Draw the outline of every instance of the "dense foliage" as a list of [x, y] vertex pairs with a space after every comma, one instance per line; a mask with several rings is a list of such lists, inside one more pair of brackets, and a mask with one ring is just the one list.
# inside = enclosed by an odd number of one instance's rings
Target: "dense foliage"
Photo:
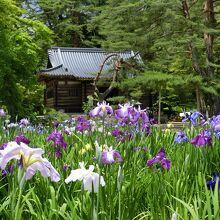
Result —
[[[17, 87], [18, 83], [25, 87], [36, 82], [33, 78], [33, 73], [43, 66], [43, 59], [46, 49], [53, 44], [58, 46], [81, 47], [102, 47], [108, 50], [118, 50], [131, 49], [140, 53], [144, 63], [142, 70], [128, 67], [126, 71], [130, 75], [134, 72], [133, 76], [139, 75], [135, 83], [121, 72], [121, 76], [126, 78], [125, 84], [120, 83], [116, 84], [126, 95], [125, 99], [139, 98], [147, 93], [152, 93], [153, 103], [156, 104], [158, 99], [160, 108], [167, 108], [174, 112], [181, 109], [194, 108], [203, 112], [215, 113], [220, 111], [219, 98], [219, 22], [220, 2], [211, 0], [200, 0], [196, 1], [186, 0], [181, 1], [177, 0], [139, 1], [128, 0], [118, 1], [114, 0], [80, 1], [59, 0], [53, 1], [44, 0], [8, 1], [3, 0], [0, 4], [1, 14], [0, 13], [1, 29], [0, 37], [1, 62], [0, 68], [1, 74], [1, 94], [0, 98], [2, 104], [7, 106], [12, 115], [22, 115], [25, 110]], [[122, 89], [129, 84], [129, 91]], [[186, 100], [191, 100], [190, 105]]]
[[18, 85], [19, 84], [30, 90], [32, 85], [37, 83], [33, 75], [42, 64], [42, 60], [44, 56], [43, 50], [51, 43], [50, 37], [51, 31], [44, 25], [38, 21], [29, 19], [25, 17], [25, 11], [16, 6], [15, 2], [11, 0], [2, 0], [0, 3], [0, 51], [0, 99], [1, 105], [6, 105], [9, 111], [13, 115], [18, 115], [24, 108]]

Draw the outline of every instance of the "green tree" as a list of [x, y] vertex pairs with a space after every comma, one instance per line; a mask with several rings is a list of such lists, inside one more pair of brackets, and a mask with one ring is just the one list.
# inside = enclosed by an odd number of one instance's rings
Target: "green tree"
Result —
[[0, 3], [0, 51], [0, 100], [2, 105], [6, 105], [9, 112], [13, 115], [18, 115], [21, 108], [23, 108], [22, 103], [21, 97], [18, 91], [18, 87], [16, 83], [21, 82], [24, 86], [28, 86], [35, 82], [34, 77], [34, 73], [41, 64], [42, 66], [43, 54], [43, 49], [51, 43], [50, 37], [51, 31], [44, 25], [38, 21], [33, 20], [25, 18], [25, 11], [16, 6], [15, 1], [11, 0], [1, 0]]
[[33, 17], [39, 20], [49, 27], [54, 33], [54, 41], [56, 45], [61, 46], [77, 47], [94, 46], [95, 42], [92, 42], [92, 38], [97, 34], [96, 26], [91, 23], [91, 18], [95, 16], [98, 12], [98, 8], [102, 5], [105, 4], [105, 0], [97, 0], [93, 1], [87, 0], [83, 0], [79, 1], [75, 0], [27, 0], [22, 3], [28, 8], [28, 16]]
[[[134, 49], [139, 51], [146, 64], [148, 70], [162, 72], [168, 74], [182, 76], [182, 85], [187, 85], [184, 90], [188, 89], [188, 76], [193, 77], [201, 76], [201, 80], [195, 85], [192, 80], [192, 85], [195, 89], [197, 106], [198, 110], [205, 111], [205, 106], [214, 104], [218, 93], [219, 51], [219, 20], [220, 4], [218, 1], [204, 0], [193, 1], [169, 0], [141, 1], [129, 0], [109, 0], [99, 16], [93, 18], [96, 24], [100, 23], [99, 27], [100, 33], [103, 37], [102, 45], [107, 48], [112, 49]], [[220, 110], [220, 106], [215, 106], [215, 112]], [[210, 82], [207, 89], [207, 82]]]

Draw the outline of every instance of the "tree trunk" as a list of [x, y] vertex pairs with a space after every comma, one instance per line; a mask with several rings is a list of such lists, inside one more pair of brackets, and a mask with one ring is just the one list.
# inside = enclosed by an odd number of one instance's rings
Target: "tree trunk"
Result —
[[196, 87], [196, 99], [197, 107], [197, 111], [201, 112], [199, 111], [201, 111], [200, 100], [200, 90], [198, 84]]
[[[204, 42], [206, 50], [206, 68], [207, 76], [212, 77], [214, 77], [214, 72], [215, 68], [211, 65], [214, 63], [213, 49], [214, 35], [213, 33], [205, 32], [204, 35]], [[214, 10], [214, 0], [205, 0], [204, 5], [204, 12], [205, 20], [207, 28], [215, 28], [216, 26], [216, 22]], [[220, 100], [218, 96], [215, 96], [213, 94], [211, 99], [212, 101], [211, 105], [213, 105], [213, 112], [210, 113], [212, 114], [218, 114], [220, 110]]]
[[[206, 64], [207, 68], [206, 71], [208, 76], [213, 77], [214, 69], [214, 68], [209, 64], [214, 63], [213, 56], [213, 45], [214, 35], [208, 32], [205, 32], [204, 35], [204, 42], [206, 50]], [[216, 26], [216, 22], [214, 14], [214, 9], [213, 0], [206, 0], [204, 4], [204, 10], [205, 20], [207, 28], [213, 28]]]

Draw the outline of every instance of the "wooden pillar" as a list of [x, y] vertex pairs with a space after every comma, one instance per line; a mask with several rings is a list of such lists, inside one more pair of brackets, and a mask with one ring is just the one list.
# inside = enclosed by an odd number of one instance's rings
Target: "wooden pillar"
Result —
[[57, 102], [58, 104], [57, 99], [58, 99], [57, 94], [57, 88], [58, 84], [57, 81], [54, 81], [53, 86], [54, 84], [54, 107], [57, 111]]

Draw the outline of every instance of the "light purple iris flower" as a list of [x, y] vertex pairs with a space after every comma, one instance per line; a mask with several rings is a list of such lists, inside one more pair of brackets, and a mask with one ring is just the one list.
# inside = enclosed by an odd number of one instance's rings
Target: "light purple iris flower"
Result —
[[164, 169], [169, 170], [171, 166], [171, 161], [166, 158], [166, 153], [164, 149], [165, 148], [161, 148], [159, 152], [158, 152], [156, 156], [151, 159], [147, 161], [147, 166], [150, 168], [155, 164], [159, 162], [160, 162], [160, 163]]
[[115, 116], [117, 119], [121, 119], [128, 118], [129, 114], [129, 110], [133, 108], [132, 104], [131, 106], [130, 103], [126, 103], [123, 105], [119, 104], [119, 106], [120, 108], [116, 110], [115, 111]]
[[215, 131], [220, 132], [220, 122], [216, 123], [214, 126], [214, 130], [217, 130]]
[[118, 162], [123, 162], [123, 160], [121, 156], [117, 150], [112, 149], [112, 147], [110, 147], [107, 151], [105, 148], [101, 154], [101, 162], [104, 164], [112, 164]]
[[111, 106], [104, 101], [100, 104], [101, 103], [97, 103], [97, 107], [96, 107], [92, 110], [89, 112], [89, 116], [92, 117], [102, 117], [108, 114], [112, 115], [113, 114], [113, 110]]
[[5, 113], [4, 109], [0, 109], [0, 117], [2, 117], [6, 116], [6, 111]]
[[24, 118], [20, 120], [19, 125], [26, 126], [30, 124], [29, 120], [26, 118]]
[[21, 165], [21, 169], [23, 170], [24, 174], [23, 178], [21, 179], [27, 180], [31, 179], [36, 172], [38, 170], [39, 170], [42, 176], [45, 177], [50, 177], [52, 181], [57, 182], [61, 179], [59, 174], [48, 160], [44, 158], [42, 158], [42, 154], [45, 152], [40, 148], [31, 148], [22, 142], [19, 144], [15, 142], [9, 142], [4, 150], [0, 150], [0, 167], [2, 170], [6, 168], [7, 163], [13, 159], [19, 160]]
[[197, 135], [191, 142], [192, 144], [196, 146], [203, 147], [204, 145], [208, 145], [211, 146], [212, 144], [212, 139], [210, 130], [207, 129], [202, 131], [201, 130], [200, 134]]

